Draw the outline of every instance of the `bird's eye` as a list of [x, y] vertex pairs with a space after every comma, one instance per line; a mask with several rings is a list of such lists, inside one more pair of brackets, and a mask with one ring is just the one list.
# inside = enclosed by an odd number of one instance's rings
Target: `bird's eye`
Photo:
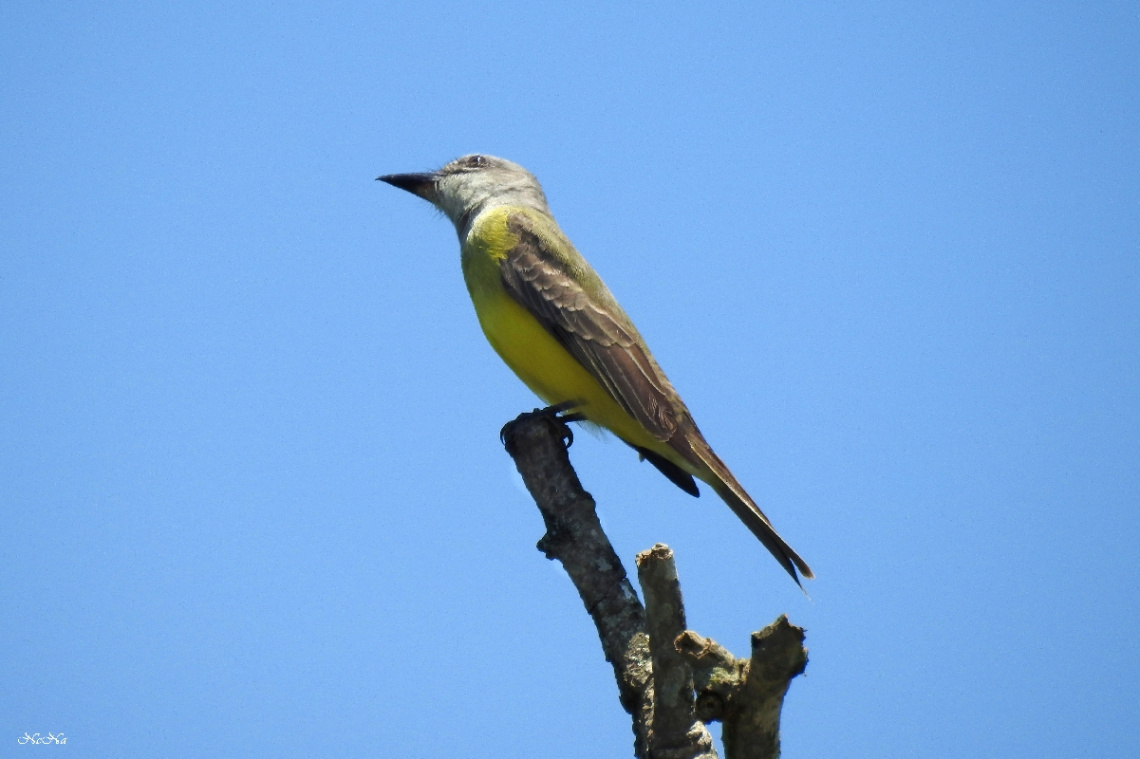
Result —
[[479, 155], [474, 155], [467, 158], [465, 164], [470, 168], [481, 168], [487, 165], [487, 160], [485, 156]]

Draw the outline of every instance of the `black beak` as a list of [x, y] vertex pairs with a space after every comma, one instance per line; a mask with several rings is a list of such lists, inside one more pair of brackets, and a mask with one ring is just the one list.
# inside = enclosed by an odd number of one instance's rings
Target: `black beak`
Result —
[[407, 174], [400, 174], [384, 175], [377, 178], [378, 181], [382, 181], [409, 192], [431, 202], [437, 177], [435, 173], [409, 173]]

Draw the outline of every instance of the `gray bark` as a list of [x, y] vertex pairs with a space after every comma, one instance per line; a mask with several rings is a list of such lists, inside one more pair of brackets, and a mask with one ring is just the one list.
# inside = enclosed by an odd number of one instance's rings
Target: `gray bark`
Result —
[[739, 660], [720, 645], [687, 629], [683, 603], [672, 551], [661, 543], [637, 556], [638, 577], [646, 601], [643, 608], [621, 562], [600, 525], [592, 497], [583, 489], [567, 455], [573, 434], [553, 408], [521, 415], [502, 429], [501, 438], [543, 516], [547, 531], [538, 544], [539, 551], [562, 563], [597, 628], [604, 655], [614, 669], [620, 704], [632, 717], [635, 756], [639, 759], [714, 759], [717, 755], [705, 722], [722, 721], [725, 759], [768, 759], [780, 756], [779, 715], [790, 679], [803, 672], [807, 658], [802, 629], [792, 626], [784, 615], [752, 637], [751, 657]]

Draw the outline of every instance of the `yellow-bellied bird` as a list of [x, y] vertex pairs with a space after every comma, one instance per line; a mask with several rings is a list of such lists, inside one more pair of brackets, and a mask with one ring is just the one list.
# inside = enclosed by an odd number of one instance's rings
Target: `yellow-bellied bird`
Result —
[[556, 224], [537, 179], [520, 165], [488, 155], [467, 155], [435, 172], [387, 175], [379, 179], [431, 202], [453, 221], [460, 240], [462, 271], [481, 326], [492, 347], [523, 382], [548, 404], [572, 403], [577, 413], [614, 433], [688, 494], [699, 495], [694, 477], [710, 485], [798, 583], [797, 571], [812, 579], [811, 569], [775, 531], [769, 521], [706, 441], [631, 321], [599, 277]]

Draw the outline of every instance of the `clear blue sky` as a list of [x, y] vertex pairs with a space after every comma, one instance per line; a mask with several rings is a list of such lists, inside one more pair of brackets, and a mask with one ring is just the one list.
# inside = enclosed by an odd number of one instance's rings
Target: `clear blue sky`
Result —
[[591, 625], [566, 577], [533, 548], [543, 529], [496, 438], [501, 424], [537, 403], [482, 340], [461, 280], [454, 229], [420, 200], [373, 180], [378, 174], [429, 169], [470, 151], [504, 155], [536, 172], [562, 225], [632, 315], [712, 443], [818, 575], [808, 601], [718, 499], [687, 497], [619, 443], [580, 433], [571, 454], [624, 560], [660, 540], [676, 549], [692, 627], [743, 654], [750, 633], [784, 612], [807, 629], [811, 663], [784, 705], [786, 757], [1134, 758], [1140, 719], [1140, 13], [1127, 3], [651, 5], [564, 10], [560, 4], [199, 4], [183, 9], [152, 4], [6, 3], [0, 6], [0, 694], [0, 759], [36, 752], [15, 742], [25, 732], [65, 732], [69, 744], [47, 752], [78, 757], [630, 756], [631, 733]]

